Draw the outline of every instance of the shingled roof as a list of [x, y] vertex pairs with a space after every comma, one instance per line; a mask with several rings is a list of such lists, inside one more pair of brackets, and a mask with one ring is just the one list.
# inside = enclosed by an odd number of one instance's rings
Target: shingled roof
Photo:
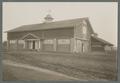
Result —
[[58, 21], [47, 23], [34, 24], [26, 25], [21, 26], [11, 30], [5, 32], [18, 32], [27, 31], [40, 30], [50, 29], [63, 28], [68, 28], [73, 27], [78, 23], [83, 20], [86, 20], [87, 24], [88, 24], [89, 28], [91, 31], [90, 32], [94, 33], [88, 18], [87, 17], [85, 18], [81, 18], [66, 20]]

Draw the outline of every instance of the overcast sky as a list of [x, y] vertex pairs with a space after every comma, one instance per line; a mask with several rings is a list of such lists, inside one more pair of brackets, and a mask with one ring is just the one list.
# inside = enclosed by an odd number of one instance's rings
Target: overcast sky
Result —
[[[117, 6], [117, 2], [100, 2], [96, 3], [90, 2], [75, 2], [77, 3], [69, 2], [61, 2], [57, 3], [49, 2], [15, 2], [4, 2], [3, 5], [3, 32], [8, 30], [13, 29], [22, 25], [33, 24], [40, 23], [44, 21], [44, 17], [49, 13], [53, 16], [54, 20], [54, 21], [59, 20], [70, 19], [86, 17], [89, 17], [89, 19], [93, 28], [93, 29], [97, 34], [98, 32], [98, 36], [112, 43], [116, 46], [117, 46], [117, 23], [118, 17], [117, 15], [118, 11]], [[3, 33], [3, 41], [7, 40], [7, 38], [6, 33]], [[51, 12], [48, 11], [51, 10]]]

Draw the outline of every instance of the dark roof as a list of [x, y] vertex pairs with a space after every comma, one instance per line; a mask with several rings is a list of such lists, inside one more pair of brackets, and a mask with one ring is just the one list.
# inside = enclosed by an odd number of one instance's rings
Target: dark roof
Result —
[[92, 36], [92, 38], [93, 38], [106, 45], [108, 45], [112, 46], [114, 45], [109, 42], [96, 36]]
[[93, 30], [90, 23], [88, 18], [87, 17], [85, 18], [81, 18], [66, 20], [58, 21], [47, 23], [33, 24], [20, 26], [20, 27], [7, 31], [8, 32], [16, 32], [27, 31], [40, 30], [50, 29], [63, 28], [68, 28], [76, 26], [74, 25], [76, 24], [83, 20], [86, 20], [87, 23], [90, 28], [90, 29], [93, 34]]

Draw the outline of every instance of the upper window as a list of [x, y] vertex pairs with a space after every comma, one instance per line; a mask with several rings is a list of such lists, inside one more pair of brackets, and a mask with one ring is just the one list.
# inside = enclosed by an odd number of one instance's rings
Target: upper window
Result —
[[83, 26], [83, 34], [86, 34], [87, 32], [87, 27], [85, 26]]
[[86, 25], [87, 25], [87, 24], [85, 20], [83, 20], [83, 24]]

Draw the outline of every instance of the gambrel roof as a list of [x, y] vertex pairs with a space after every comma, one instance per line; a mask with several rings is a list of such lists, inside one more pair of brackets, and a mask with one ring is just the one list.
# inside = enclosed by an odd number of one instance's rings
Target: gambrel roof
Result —
[[88, 27], [89, 28], [91, 33], [95, 33], [94, 32], [92, 28], [88, 18], [87, 17], [85, 18], [81, 18], [66, 20], [58, 21], [47, 23], [33, 24], [20, 26], [20, 27], [7, 31], [8, 32], [16, 32], [27, 31], [40, 30], [52, 29], [63, 28], [68, 28], [75, 27], [75, 25], [79, 23], [83, 20], [86, 20]]

